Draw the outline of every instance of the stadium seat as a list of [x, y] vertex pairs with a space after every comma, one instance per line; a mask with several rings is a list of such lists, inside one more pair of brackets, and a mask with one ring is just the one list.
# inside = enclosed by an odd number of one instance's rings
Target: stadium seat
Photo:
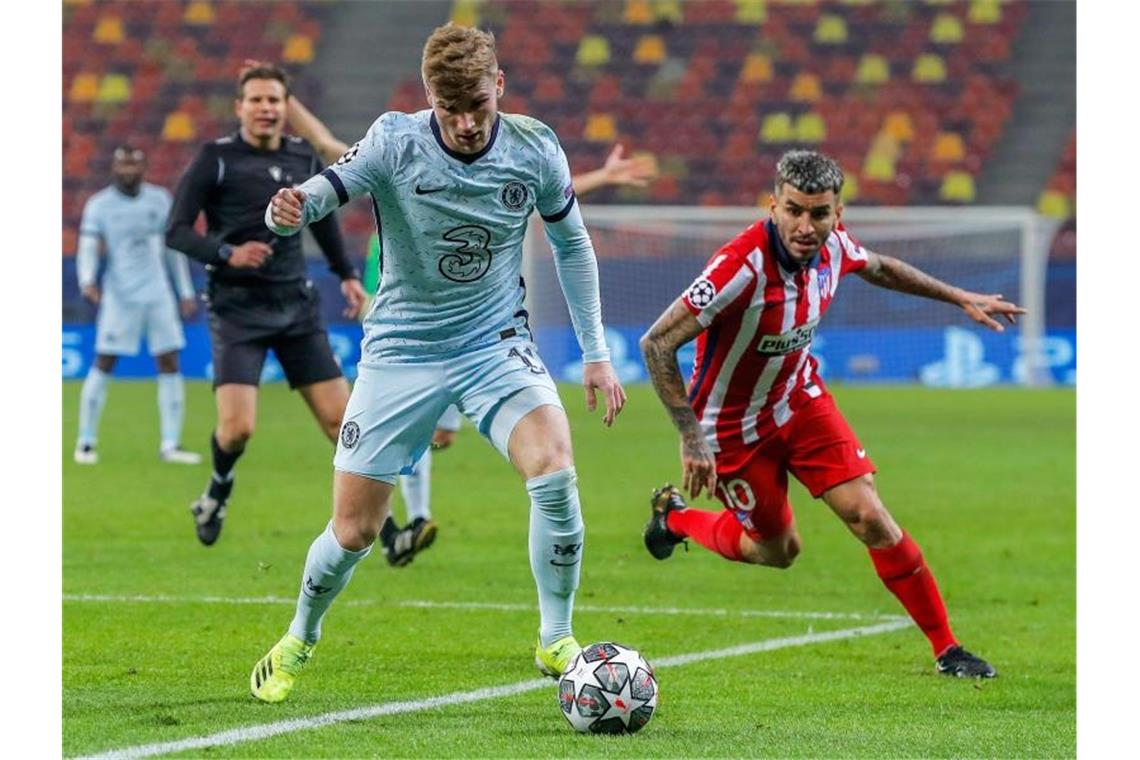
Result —
[[128, 102], [131, 96], [131, 87], [129, 78], [122, 74], [107, 74], [102, 79], [95, 99], [97, 103], [106, 104], [118, 104]]
[[683, 23], [684, 17], [681, 0], [652, 0], [652, 8], [655, 22], [668, 22], [679, 25]]
[[921, 54], [915, 61], [912, 70], [912, 78], [917, 82], [927, 84], [945, 82], [947, 74], [946, 65], [942, 57], [932, 53]]
[[481, 3], [477, 0], [455, 0], [450, 16], [450, 21], [458, 26], [473, 27], [478, 27], [480, 24], [480, 7]]
[[168, 114], [163, 127], [162, 139], [173, 142], [186, 142], [194, 139], [196, 132], [192, 119], [188, 114], [178, 111]]
[[768, 20], [767, 0], [734, 0], [736, 7], [735, 19], [737, 23], [756, 25], [764, 23]]
[[914, 139], [915, 133], [913, 123], [909, 114], [905, 111], [892, 111], [887, 114], [883, 123], [882, 131], [898, 142], [908, 142]]
[[808, 112], [797, 117], [794, 128], [796, 140], [802, 143], [813, 144], [822, 143], [827, 137], [827, 127], [821, 115], [814, 112]]
[[99, 79], [97, 75], [89, 72], [82, 72], [73, 78], [71, 87], [69, 91], [69, 99], [74, 102], [79, 103], [88, 103], [94, 101], [99, 91]]
[[877, 85], [886, 83], [890, 78], [890, 68], [887, 59], [882, 55], [871, 53], [866, 53], [860, 58], [854, 80], [859, 84]]
[[747, 56], [740, 72], [740, 81], [751, 84], [771, 82], [773, 76], [773, 66], [770, 57], [763, 53], [755, 52]]
[[626, 24], [633, 25], [649, 25], [653, 23], [654, 19], [654, 14], [649, 0], [626, 0], [623, 15], [623, 19]]
[[1001, 22], [1002, 18], [1001, 0], [972, 0], [967, 13], [967, 19], [971, 24], [988, 25], [997, 24]]
[[821, 83], [818, 76], [809, 72], [799, 72], [793, 81], [788, 94], [789, 99], [795, 102], [808, 103], [818, 102], [823, 96]]
[[287, 39], [282, 55], [282, 60], [288, 63], [308, 63], [312, 61], [314, 56], [314, 49], [312, 40], [308, 37], [301, 35], [292, 35]]
[[865, 178], [887, 183], [895, 178], [895, 161], [891, 156], [885, 153], [872, 151], [867, 157], [864, 163], [862, 174]]
[[591, 114], [587, 121], [583, 136], [587, 140], [594, 142], [610, 143], [617, 139], [618, 132], [614, 118], [608, 114]]
[[940, 200], [947, 202], [953, 202], [968, 203], [973, 202], [976, 196], [974, 178], [970, 173], [958, 169], [947, 173], [943, 178], [939, 193]]
[[201, 1], [203, 0], [195, 0], [187, 5], [183, 16], [183, 20], [185, 24], [193, 26], [207, 26], [212, 25], [215, 21], [215, 13], [212, 3]]
[[939, 44], [954, 44], [962, 41], [964, 36], [963, 26], [958, 17], [950, 13], [939, 13], [931, 24], [930, 35], [930, 41]]
[[121, 19], [116, 16], [106, 15], [101, 17], [96, 25], [91, 38], [98, 43], [108, 45], [114, 45], [122, 42], [125, 36], [123, 25]]
[[642, 64], [656, 64], [662, 62], [666, 56], [666, 48], [664, 39], [659, 35], [645, 35], [638, 39], [633, 55], [634, 62]]
[[594, 34], [583, 37], [578, 47], [575, 59], [578, 64], [585, 67], [596, 67], [605, 65], [610, 60], [610, 50], [607, 38]]
[[793, 124], [790, 114], [783, 112], [766, 115], [763, 121], [760, 132], [760, 137], [762, 141], [770, 143], [780, 143], [791, 142], [794, 138], [794, 131]]
[[1038, 213], [1048, 217], [1058, 219], [1067, 219], [1073, 216], [1073, 210], [1070, 198], [1063, 193], [1056, 190], [1046, 190], [1041, 193], [1037, 205]]
[[825, 44], [841, 44], [848, 41], [848, 31], [845, 19], [841, 16], [824, 12], [820, 16], [813, 33], [813, 38], [816, 43]]
[[931, 150], [931, 159], [936, 162], [948, 163], [962, 161], [966, 154], [965, 145], [961, 135], [951, 132], [939, 132], [935, 138]]

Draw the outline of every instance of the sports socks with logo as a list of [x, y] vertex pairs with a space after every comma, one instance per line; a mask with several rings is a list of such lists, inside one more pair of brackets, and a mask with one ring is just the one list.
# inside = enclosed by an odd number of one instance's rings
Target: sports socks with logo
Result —
[[540, 610], [540, 642], [544, 647], [572, 633], [572, 615], [574, 595], [579, 583], [581, 561], [584, 542], [584, 525], [582, 520], [575, 468], [568, 468], [526, 480], [526, 487], [531, 499], [529, 538], [530, 563], [537, 587]]
[[902, 540], [894, 546], [882, 549], [868, 548], [869, 553], [877, 573], [884, 584], [900, 601], [910, 616], [927, 637], [936, 657], [957, 643], [949, 625], [947, 612], [933, 575], [926, 564], [920, 549], [905, 531]]
[[85, 378], [81, 392], [79, 416], [79, 429], [77, 447], [81, 447], [85, 445], [93, 445], [97, 442], [99, 422], [107, 397], [107, 386], [110, 375], [92, 365]]
[[183, 377], [180, 373], [159, 373], [157, 380], [157, 397], [160, 417], [161, 449], [166, 450], [177, 448], [181, 441], [184, 411], [185, 395]]
[[431, 449], [428, 448], [417, 463], [413, 474], [400, 476], [400, 483], [401, 492], [405, 505], [407, 521], [410, 523], [417, 518], [430, 519], [430, 499], [432, 460]]
[[370, 553], [372, 546], [359, 551], [351, 551], [343, 548], [337, 540], [330, 520], [325, 530], [312, 542], [307, 556], [294, 618], [289, 627], [289, 633], [309, 643], [316, 643], [320, 637], [322, 620], [333, 600], [348, 583], [352, 576], [355, 566]]
[[743, 527], [732, 512], [727, 509], [715, 512], [687, 508], [668, 512], [666, 525], [670, 532], [682, 537], [690, 538], [706, 548], [732, 561], [744, 561], [740, 546], [740, 538], [743, 532]]

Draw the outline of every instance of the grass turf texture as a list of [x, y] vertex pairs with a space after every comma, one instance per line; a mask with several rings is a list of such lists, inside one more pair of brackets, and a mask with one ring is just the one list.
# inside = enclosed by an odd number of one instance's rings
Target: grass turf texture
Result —
[[[527, 555], [528, 499], [513, 470], [468, 425], [453, 448], [436, 456], [432, 507], [441, 530], [435, 545], [406, 569], [389, 569], [378, 550], [361, 565], [325, 621], [323, 641], [289, 701], [271, 707], [248, 697], [248, 671], [286, 629], [308, 545], [330, 516], [331, 452], [299, 396], [278, 385], [262, 388], [257, 431], [242, 461], [223, 535], [212, 549], [198, 545], [187, 506], [207, 482], [209, 468], [159, 464], [154, 383], [112, 384], [101, 432], [99, 466], [83, 467], [71, 463], [79, 385], [64, 384], [64, 592], [63, 753], [68, 756], [208, 735], [215, 732], [395, 701], [418, 699], [531, 680], [537, 613]], [[1000, 678], [979, 684], [936, 676], [926, 639], [915, 629], [658, 669], [661, 703], [650, 725], [633, 738], [575, 735], [558, 712], [555, 685], [513, 696], [351, 722], [182, 754], [213, 757], [486, 756], [954, 756], [1074, 756], [1075, 744], [1075, 395], [1070, 391], [940, 391], [911, 387], [832, 389], [879, 470], [878, 487], [888, 508], [921, 545], [946, 597], [955, 631], [966, 646], [996, 664]], [[585, 412], [580, 388], [562, 388], [572, 425], [587, 539], [575, 629], [580, 642], [613, 639], [637, 647], [649, 659], [874, 623], [870, 620], [746, 617], [740, 610], [904, 614], [876, 577], [865, 551], [830, 512], [795, 483], [791, 492], [805, 551], [788, 572], [729, 563], [695, 545], [662, 563], [651, 559], [640, 541], [651, 487], [679, 477], [676, 438], [648, 386], [631, 387], [629, 404], [612, 430]], [[188, 383], [185, 445], [205, 453], [214, 412], [208, 384]], [[422, 601], [521, 604], [505, 610], [410, 606]], [[634, 608], [722, 608], [724, 615], [667, 615]], [[170, 597], [174, 601], [81, 601], [83, 595]], [[243, 605], [206, 599], [284, 599]]]

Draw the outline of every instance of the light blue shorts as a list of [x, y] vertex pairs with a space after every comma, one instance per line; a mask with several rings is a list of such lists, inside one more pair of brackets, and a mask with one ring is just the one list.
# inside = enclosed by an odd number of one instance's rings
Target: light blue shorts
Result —
[[429, 444], [438, 420], [451, 403], [506, 457], [510, 433], [521, 418], [534, 409], [547, 404], [563, 408], [553, 381], [538, 356], [533, 343], [524, 339], [510, 339], [455, 357], [436, 362], [399, 363], [392, 362], [360, 364], [337, 443], [333, 466], [339, 470], [395, 484], [399, 474], [410, 474]]
[[148, 351], [152, 357], [183, 349], [185, 342], [182, 325], [176, 302], [172, 297], [150, 302], [129, 302], [118, 299], [112, 293], [106, 293], [101, 304], [96, 322], [96, 334], [95, 351], [99, 355], [133, 356], [138, 354], [141, 340], [145, 333]]

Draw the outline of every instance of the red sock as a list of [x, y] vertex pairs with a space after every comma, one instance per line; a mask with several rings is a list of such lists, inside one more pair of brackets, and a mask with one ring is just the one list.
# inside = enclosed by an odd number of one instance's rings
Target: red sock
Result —
[[933, 575], [925, 563], [920, 549], [905, 532], [901, 541], [894, 546], [882, 549], [869, 548], [871, 559], [880, 578], [886, 586], [900, 601], [913, 620], [928, 638], [936, 656], [957, 643], [950, 628], [947, 612]]
[[740, 537], [743, 532], [743, 527], [732, 512], [725, 510], [718, 512], [710, 512], [690, 508], [668, 512], [666, 523], [669, 530], [677, 535], [690, 538], [712, 551], [732, 561], [742, 561], [743, 557], [740, 547]]

